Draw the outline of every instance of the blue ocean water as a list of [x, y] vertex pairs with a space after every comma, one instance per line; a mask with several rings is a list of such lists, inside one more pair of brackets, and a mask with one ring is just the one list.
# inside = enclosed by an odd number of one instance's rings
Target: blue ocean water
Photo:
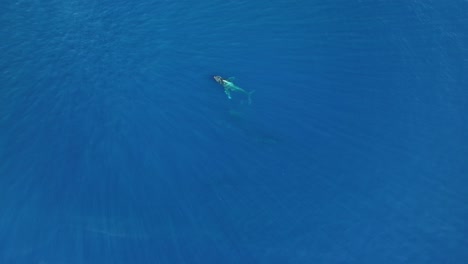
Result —
[[[468, 145], [467, 138], [468, 1], [373, 1], [369, 0], [299, 1], [83, 1], [75, 0], [5, 1], [0, 4], [0, 46], [2, 51], [0, 69], [0, 263], [75, 264], [102, 263], [468, 263]], [[212, 76], [235, 77], [234, 83], [248, 91], [256, 90], [249, 105], [241, 93], [229, 100]]]

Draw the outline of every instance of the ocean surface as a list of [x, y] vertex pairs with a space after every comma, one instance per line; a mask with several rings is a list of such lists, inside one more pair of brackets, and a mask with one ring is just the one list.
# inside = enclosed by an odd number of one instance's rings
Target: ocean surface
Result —
[[[243, 264], [324, 263], [329, 264], [468, 263], [468, 4], [467, 0], [439, 1], [435, 0], [231, 1], [171, 1], [5, 0], [0, 2], [0, 264], [203, 263]], [[222, 86], [212, 78], [219, 74], [251, 94], [251, 103], [242, 91], [228, 99]]]

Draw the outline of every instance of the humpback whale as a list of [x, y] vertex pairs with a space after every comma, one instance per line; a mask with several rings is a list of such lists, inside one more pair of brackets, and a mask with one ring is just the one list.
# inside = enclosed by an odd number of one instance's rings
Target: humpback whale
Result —
[[251, 103], [251, 94], [254, 93], [254, 90], [249, 92], [237, 86], [233, 83], [233, 79], [235, 78], [230, 77], [232, 78], [225, 79], [220, 76], [214, 76], [215, 81], [222, 85], [227, 96], [230, 100], [232, 98], [231, 96], [231, 92], [239, 92], [244, 94], [247, 95], [249, 104]]

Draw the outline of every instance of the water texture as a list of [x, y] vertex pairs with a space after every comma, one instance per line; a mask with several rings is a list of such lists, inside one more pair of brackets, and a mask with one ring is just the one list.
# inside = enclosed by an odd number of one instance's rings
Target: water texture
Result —
[[[17, 1], [5, 0], [0, 5], [0, 263], [56, 264], [121, 263], [373, 263], [465, 263], [468, 259], [468, 140], [467, 136], [468, 76], [468, 1], [375, 1], [367, 0], [301, 1], [96, 1], [74, 0]], [[229, 100], [212, 76], [235, 77], [234, 83], [247, 91], [255, 90], [250, 106], [241, 93]]]

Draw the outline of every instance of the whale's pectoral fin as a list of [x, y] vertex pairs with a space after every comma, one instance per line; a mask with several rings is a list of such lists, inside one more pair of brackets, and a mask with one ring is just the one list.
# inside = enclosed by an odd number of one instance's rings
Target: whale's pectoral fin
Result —
[[226, 79], [228, 80], [227, 81], [231, 82], [235, 81], [236, 78], [234, 77], [230, 77]]
[[250, 106], [251, 102], [251, 95], [256, 91], [254, 90], [251, 91], [247, 93], [248, 97], [248, 103]]
[[231, 95], [229, 90], [227, 89], [225, 89], [225, 92], [228, 98], [231, 99]]

